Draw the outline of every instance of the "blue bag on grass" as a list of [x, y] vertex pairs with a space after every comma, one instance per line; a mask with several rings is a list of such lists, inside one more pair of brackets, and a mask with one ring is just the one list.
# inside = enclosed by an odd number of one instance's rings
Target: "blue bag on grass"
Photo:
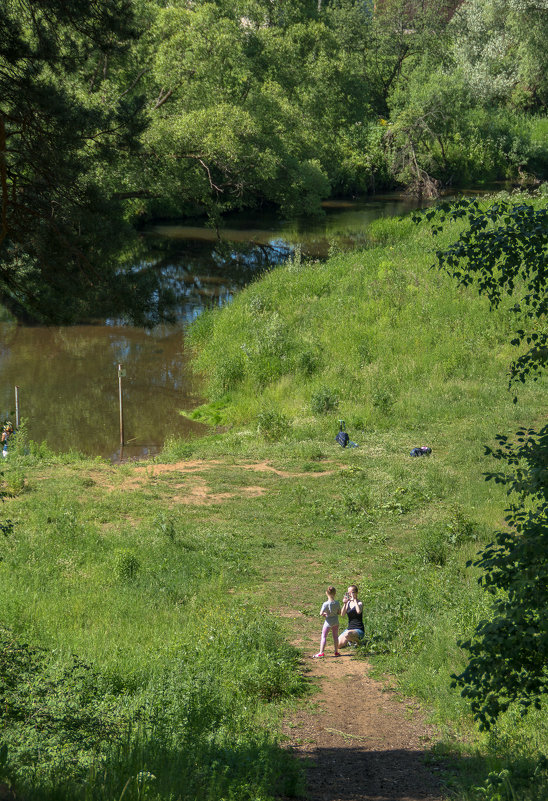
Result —
[[428, 446], [422, 446], [413, 448], [410, 452], [410, 456], [415, 457], [427, 455], [431, 455], [432, 449]]
[[348, 445], [349, 441], [349, 437], [345, 429], [345, 423], [342, 419], [339, 422], [339, 431], [335, 438], [336, 442], [344, 448]]

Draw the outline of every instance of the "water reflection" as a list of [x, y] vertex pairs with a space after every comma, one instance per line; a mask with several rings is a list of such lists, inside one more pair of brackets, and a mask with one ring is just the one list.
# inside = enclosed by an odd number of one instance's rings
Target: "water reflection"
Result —
[[[177, 319], [185, 324], [192, 321], [204, 308], [228, 303], [237, 291], [266, 270], [285, 261], [291, 255], [293, 248], [289, 243], [271, 238], [270, 242], [257, 242], [249, 238], [249, 231], [241, 231], [241, 238], [219, 240], [210, 229], [170, 225], [156, 226], [143, 235], [141, 244], [142, 252], [140, 263], [143, 267], [156, 269], [160, 274], [163, 287], [171, 290], [176, 300], [174, 308]], [[236, 231], [227, 231], [225, 235], [236, 236]]]

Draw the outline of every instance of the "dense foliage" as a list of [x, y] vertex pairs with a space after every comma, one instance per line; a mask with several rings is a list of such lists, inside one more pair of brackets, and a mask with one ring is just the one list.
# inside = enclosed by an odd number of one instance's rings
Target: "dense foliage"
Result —
[[535, 183], [548, 175], [545, 14], [537, 3], [514, 0], [410, 2], [391, 0], [373, 5], [367, 0], [304, 0], [292, 4], [262, 0], [214, 0], [199, 3], [128, 0], [66, 3], [1, 1], [0, 12], [0, 180], [1, 184], [0, 285], [3, 301], [21, 318], [68, 320], [122, 311], [140, 321], [166, 315], [166, 298], [158, 297], [152, 272], [119, 270], [121, 241], [131, 232], [124, 224], [154, 215], [177, 216], [206, 213], [214, 221], [226, 210], [270, 204], [288, 214], [321, 213], [321, 200], [334, 193], [362, 193], [402, 184], [421, 194], [436, 194], [442, 187], [503, 178]]
[[[547, 582], [548, 494], [548, 426], [538, 432], [533, 429], [517, 431], [517, 444], [509, 443], [506, 436], [499, 437], [500, 449], [487, 449], [495, 458], [505, 461], [512, 472], [489, 473], [486, 477], [508, 486], [508, 493], [518, 497], [507, 511], [506, 528], [496, 533], [495, 541], [487, 546], [473, 564], [484, 570], [479, 582], [494, 596], [493, 617], [479, 622], [472, 638], [462, 643], [471, 655], [466, 669], [453, 679], [461, 686], [482, 726], [489, 727], [512, 702], [519, 701], [524, 714], [533, 703], [538, 709], [548, 688], [546, 661], [548, 657]], [[426, 217], [441, 219], [440, 225], [449, 220], [464, 219], [468, 225], [451, 246], [437, 252], [439, 264], [465, 286], [472, 284], [489, 299], [492, 308], [498, 307], [506, 294], [516, 300], [510, 311], [520, 326], [512, 340], [512, 346], [530, 346], [512, 364], [510, 370], [511, 382], [538, 378], [546, 367], [548, 352], [546, 321], [548, 306], [546, 260], [548, 253], [548, 218], [545, 206], [536, 209], [531, 203], [494, 203], [482, 209], [477, 202], [464, 200], [450, 207], [429, 212]]]
[[16, 316], [38, 320], [67, 321], [125, 311], [139, 321], [145, 320], [145, 308], [155, 284], [150, 276], [119, 272], [116, 258], [124, 235], [120, 204], [107, 189], [101, 176], [124, 151], [132, 148], [135, 136], [144, 128], [134, 102], [121, 89], [121, 81], [112, 86], [108, 70], [116, 71], [136, 36], [130, 3], [124, 0], [111, 3], [82, 0], [68, 5], [64, 2], [17, 2], [2, 0], [0, 7], [0, 180], [2, 201], [0, 231], [0, 299]]
[[473, 564], [482, 569], [481, 584], [494, 598], [492, 616], [479, 622], [473, 637], [461, 644], [470, 654], [469, 664], [454, 680], [462, 689], [463, 696], [470, 699], [473, 712], [483, 727], [489, 728], [512, 702], [518, 702], [524, 715], [533, 704], [539, 710], [548, 688], [547, 662], [548, 652], [548, 560], [547, 556], [548, 520], [548, 426], [538, 432], [532, 429], [516, 432], [517, 444], [508, 442], [506, 437], [499, 437], [501, 447], [494, 451], [487, 449], [495, 458], [503, 460], [513, 472], [488, 474], [488, 478], [508, 486], [508, 493], [515, 493], [516, 499], [507, 511], [506, 528], [498, 532], [494, 541], [487, 545]]
[[443, 224], [465, 219], [468, 227], [450, 247], [437, 251], [438, 264], [464, 286], [473, 285], [488, 298], [492, 308], [496, 308], [505, 294], [515, 298], [515, 303], [509, 310], [514, 319], [515, 333], [511, 343], [515, 348], [527, 344], [528, 350], [517, 357], [510, 367], [510, 383], [538, 377], [548, 362], [548, 334], [544, 328], [548, 311], [548, 210], [543, 203], [540, 208], [522, 200], [517, 203], [505, 198], [486, 207], [474, 199], [463, 199], [450, 204], [441, 204], [424, 214], [426, 219], [436, 221], [432, 231], [438, 234]]

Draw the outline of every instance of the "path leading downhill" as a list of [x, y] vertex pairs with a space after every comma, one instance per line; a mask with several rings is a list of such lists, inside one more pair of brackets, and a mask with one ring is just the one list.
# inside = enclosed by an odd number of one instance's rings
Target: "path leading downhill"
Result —
[[[427, 766], [425, 758], [435, 734], [433, 728], [425, 724], [418, 706], [409, 701], [402, 701], [382, 683], [370, 677], [368, 663], [354, 658], [352, 650], [346, 650], [340, 658], [333, 658], [333, 645], [330, 641], [324, 659], [305, 658], [305, 667], [311, 679], [319, 685], [319, 692], [314, 698], [314, 711], [303, 709], [285, 724], [284, 731], [294, 755], [305, 760], [308, 782], [307, 801], [442, 801], [442, 792], [435, 765]], [[214, 493], [203, 473], [224, 463], [216, 460], [195, 460], [163, 465], [134, 466], [132, 473], [113, 483], [115, 472], [95, 471], [94, 480], [99, 487], [129, 491], [148, 486], [162, 475], [174, 478], [170, 488], [170, 503], [199, 505], [218, 504], [239, 497], [259, 496], [268, 492], [270, 487], [238, 484], [228, 492]], [[271, 608], [272, 613], [295, 621], [295, 644], [306, 654], [311, 655], [317, 651], [321, 622], [318, 615], [315, 620], [293, 607], [300, 594], [295, 579], [301, 568], [308, 581], [320, 565], [307, 559], [306, 566], [293, 563], [291, 576], [280, 574], [270, 575], [277, 597], [284, 600], [289, 606]], [[292, 480], [305, 474], [274, 469], [268, 462], [240, 464], [244, 469], [258, 473], [273, 473], [283, 480]], [[305, 476], [320, 479], [329, 473], [325, 470], [316, 474], [307, 472]], [[264, 591], [267, 582], [263, 579], [260, 586]]]
[[[297, 757], [305, 760], [308, 783], [307, 801], [442, 801], [443, 795], [436, 773], [436, 766], [428, 766], [425, 759], [429, 745], [435, 735], [433, 728], [425, 724], [418, 706], [409, 701], [402, 701], [382, 683], [370, 677], [368, 663], [353, 657], [351, 650], [343, 651], [340, 658], [333, 657], [333, 644], [329, 642], [324, 659], [306, 659], [305, 670], [319, 686], [317, 711], [301, 711], [286, 723], [284, 732], [289, 738], [290, 747]], [[317, 641], [306, 637], [297, 643], [304, 653], [313, 654], [317, 648]]]

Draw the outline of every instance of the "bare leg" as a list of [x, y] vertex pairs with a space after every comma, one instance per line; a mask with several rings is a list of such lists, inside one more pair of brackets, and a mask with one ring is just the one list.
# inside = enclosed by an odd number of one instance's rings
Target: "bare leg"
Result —
[[323, 626], [322, 629], [321, 638], [320, 649], [320, 653], [324, 653], [326, 643], [327, 635], [329, 628], [326, 622]]
[[341, 634], [341, 635], [338, 640], [338, 647], [339, 651], [342, 648], [346, 647], [348, 643], [347, 636], [345, 633]]
[[338, 650], [338, 625], [334, 625], [336, 626], [332, 626], [332, 634], [333, 638], [335, 655], [338, 655], [339, 651]]
[[360, 638], [356, 632], [352, 630], [343, 633], [339, 639], [339, 648], [345, 648], [348, 644], [353, 643], [358, 643]]
[[328, 633], [330, 626], [326, 623], [324, 623], [321, 635], [320, 648], [319, 652], [314, 656], [319, 656], [324, 654], [327, 636], [327, 631]]

